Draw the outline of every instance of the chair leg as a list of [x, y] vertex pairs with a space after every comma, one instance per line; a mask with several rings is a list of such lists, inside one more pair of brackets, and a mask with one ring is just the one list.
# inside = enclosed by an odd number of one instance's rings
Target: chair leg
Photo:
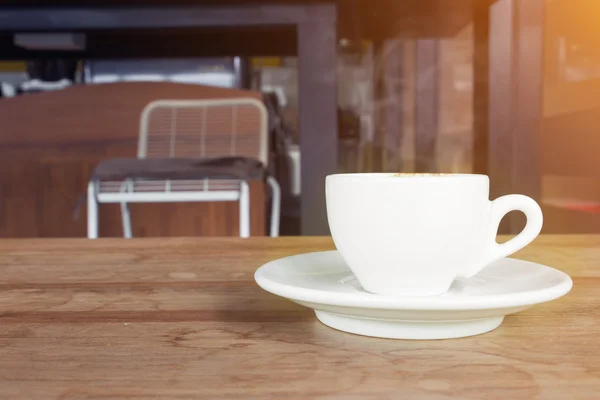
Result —
[[269, 176], [267, 179], [267, 184], [270, 186], [272, 194], [272, 207], [271, 211], [270, 232], [271, 237], [279, 237], [280, 221], [281, 194], [280, 186], [277, 181], [274, 177]]
[[87, 231], [88, 239], [98, 239], [98, 211], [97, 190], [97, 186], [96, 182], [91, 181], [88, 183], [87, 198]]
[[[132, 229], [130, 213], [129, 207], [127, 202], [121, 202], [121, 212], [123, 232], [123, 236], [128, 239], [132, 238]], [[128, 193], [131, 193], [133, 188], [132, 183], [129, 179], [125, 183]]]
[[122, 201], [121, 206], [122, 225], [123, 233], [123, 237], [127, 239], [133, 238], [132, 237], [132, 233], [130, 213], [128, 205], [128, 203]]
[[249, 185], [247, 181], [242, 181], [240, 184], [239, 215], [239, 220], [240, 224], [239, 228], [240, 232], [240, 237], [244, 238], [248, 238], [250, 235], [250, 198]]

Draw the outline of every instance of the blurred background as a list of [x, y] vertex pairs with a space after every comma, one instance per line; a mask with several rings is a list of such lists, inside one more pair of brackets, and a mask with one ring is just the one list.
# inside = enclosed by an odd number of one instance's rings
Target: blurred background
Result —
[[[488, 174], [492, 182], [492, 197], [510, 193], [523, 193], [538, 199], [545, 213], [545, 233], [600, 232], [600, 135], [600, 3], [595, 0], [481, 0], [203, 1], [129, 1], [0, 2], [0, 237], [86, 237], [85, 195], [93, 169], [104, 160], [138, 157], [142, 109], [155, 100], [259, 98], [268, 113], [268, 169], [281, 185], [280, 235], [319, 235], [328, 233], [324, 207], [324, 176], [336, 172], [447, 172]], [[178, 202], [130, 204], [133, 237], [240, 235], [238, 206], [233, 201]], [[269, 234], [272, 194], [261, 181], [250, 183], [251, 235]], [[99, 236], [123, 236], [121, 206], [116, 203], [99, 205]], [[178, 123], [172, 114], [167, 125], [172, 135], [186, 123], [190, 133], [203, 125], [202, 116]], [[501, 227], [504, 232], [518, 231], [522, 222], [516, 217]], [[219, 123], [237, 125], [232, 112]], [[233, 155], [231, 149], [210, 156]]]

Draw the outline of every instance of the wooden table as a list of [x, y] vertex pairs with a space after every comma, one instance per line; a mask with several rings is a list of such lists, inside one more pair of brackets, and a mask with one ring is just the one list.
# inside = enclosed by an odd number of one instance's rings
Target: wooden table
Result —
[[600, 392], [600, 236], [553, 236], [540, 238], [517, 257], [550, 265], [569, 273], [574, 279], [574, 288], [568, 296], [507, 318], [500, 328], [482, 336], [442, 341], [397, 341], [362, 337], [335, 331], [317, 322], [312, 311], [264, 292], [253, 281], [254, 270], [264, 262], [287, 255], [334, 248], [329, 238], [234, 239], [48, 240], [0, 240], [0, 398], [133, 398], [350, 399], [483, 399], [597, 399]]

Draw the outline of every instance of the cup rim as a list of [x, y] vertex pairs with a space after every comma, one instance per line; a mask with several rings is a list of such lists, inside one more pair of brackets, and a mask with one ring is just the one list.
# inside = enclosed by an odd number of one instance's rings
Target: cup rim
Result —
[[434, 180], [445, 179], [489, 179], [488, 175], [480, 174], [456, 173], [335, 173], [327, 176], [326, 179], [351, 179], [370, 180], [380, 178], [388, 178], [393, 177], [399, 180], [430, 179]]

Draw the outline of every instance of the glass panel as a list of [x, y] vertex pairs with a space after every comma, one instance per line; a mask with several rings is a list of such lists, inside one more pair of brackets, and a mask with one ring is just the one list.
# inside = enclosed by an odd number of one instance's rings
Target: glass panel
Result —
[[597, 155], [600, 144], [600, 138], [597, 127], [600, 122], [600, 26], [597, 22], [600, 17], [600, 4], [595, 0], [555, 0], [546, 2], [544, 85], [544, 103], [541, 140], [543, 173], [542, 182], [542, 199], [545, 216], [545, 232], [552, 233], [581, 232], [597, 232], [600, 227], [600, 178]]
[[424, 168], [431, 172], [472, 172], [473, 120], [473, 25], [468, 25], [450, 37], [439, 39], [411, 39], [403, 38], [389, 39], [377, 46], [372, 43], [367, 43], [361, 46], [346, 46], [347, 50], [342, 46], [338, 76], [339, 82], [340, 127], [339, 172], [378, 172], [383, 171], [414, 172]]
[[440, 40], [440, 51], [439, 76], [441, 81], [440, 90], [440, 114], [439, 137], [436, 148], [436, 155], [440, 172], [447, 172], [468, 173], [473, 172], [473, 36], [472, 25], [468, 25], [454, 37]]

